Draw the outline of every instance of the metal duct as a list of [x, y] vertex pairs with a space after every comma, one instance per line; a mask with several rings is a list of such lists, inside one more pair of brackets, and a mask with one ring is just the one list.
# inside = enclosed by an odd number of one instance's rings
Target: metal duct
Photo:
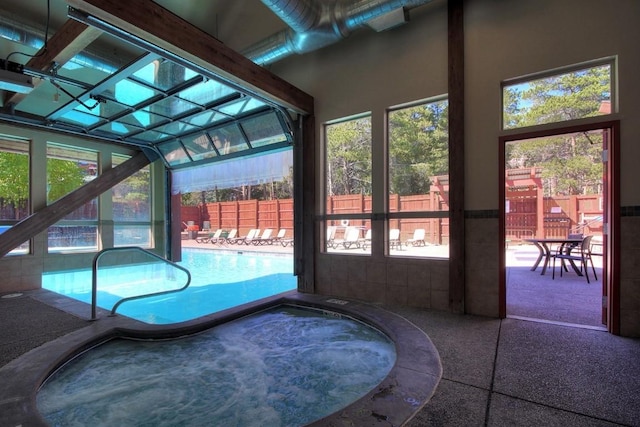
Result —
[[[251, 46], [241, 53], [259, 65], [267, 65], [278, 61], [294, 53], [303, 54], [337, 42], [347, 37], [352, 31], [372, 22], [401, 10], [402, 14], [394, 14], [406, 20], [404, 11], [427, 3], [432, 0], [360, 0], [345, 4], [337, 0], [331, 3], [320, 0], [260, 0], [268, 7], [291, 28], [277, 33]], [[378, 31], [392, 27], [396, 24], [371, 25]]]
[[[5, 16], [0, 15], [0, 37], [11, 41], [17, 43], [39, 50], [44, 44], [44, 32], [30, 27], [26, 25], [13, 20]], [[83, 52], [74, 56], [70, 61], [77, 65], [84, 67], [100, 70], [110, 74], [114, 73], [119, 68], [116, 64], [112, 64], [100, 57], [92, 53]]]

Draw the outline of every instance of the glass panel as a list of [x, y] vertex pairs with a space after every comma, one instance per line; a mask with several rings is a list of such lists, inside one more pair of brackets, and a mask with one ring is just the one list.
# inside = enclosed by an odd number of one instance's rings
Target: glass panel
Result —
[[[85, 113], [100, 117], [107, 119], [126, 110], [125, 107], [115, 102], [108, 102], [106, 103], [100, 103], [95, 106], [96, 107], [91, 109], [80, 106], [76, 107], [75, 110]], [[92, 106], [97, 102], [94, 100], [92, 100], [87, 103]]]
[[448, 102], [444, 100], [391, 111], [388, 114], [389, 166], [389, 212], [448, 211], [448, 164], [449, 160], [448, 145]]
[[[49, 82], [38, 85], [29, 95], [16, 105], [16, 110], [27, 113], [46, 117], [62, 107], [68, 102], [72, 101], [71, 97], [59, 90]], [[76, 97], [83, 94], [84, 90], [76, 86], [73, 86], [59, 82], [58, 84]]]
[[[326, 181], [326, 213], [330, 215], [351, 214], [362, 214], [371, 212], [371, 116], [367, 116], [325, 125]], [[352, 254], [356, 253], [361, 254], [370, 252], [370, 242], [365, 243], [370, 225], [369, 221], [364, 219], [339, 219], [328, 221], [327, 226], [326, 244], [325, 249], [332, 252], [338, 251]], [[364, 246], [366, 250], [354, 251], [352, 250]]]
[[57, 225], [48, 228], [48, 248], [49, 252], [71, 251], [94, 251], [98, 249], [97, 239], [98, 233], [97, 234], [98, 227], [87, 225]]
[[225, 97], [238, 92], [214, 80], [207, 80], [207, 81], [196, 85], [178, 93], [178, 96], [189, 101], [196, 103], [202, 106], [208, 105]]
[[147, 131], [140, 134], [136, 135], [135, 134], [135, 138], [143, 141], [150, 142], [157, 142], [172, 138], [172, 135], [166, 134], [160, 132], [152, 131]]
[[605, 64], [571, 72], [515, 84], [503, 86], [503, 128], [508, 129], [551, 123], [561, 122], [611, 113], [612, 79], [612, 65]]
[[229, 154], [235, 152], [248, 149], [249, 148], [244, 138], [237, 125], [233, 124], [225, 127], [214, 129], [209, 133], [216, 147], [221, 155]]
[[[49, 204], [70, 193], [97, 176], [98, 166], [98, 157], [97, 152], [81, 150], [52, 143], [47, 143], [47, 200]], [[97, 215], [90, 218], [97, 218]]]
[[184, 119], [187, 122], [196, 126], [202, 127], [206, 127], [216, 122], [223, 120], [228, 119], [228, 117], [222, 114], [218, 113], [214, 111], [205, 111], [203, 112]]
[[78, 124], [86, 128], [91, 127], [101, 122], [103, 120], [98, 117], [94, 115], [75, 110], [71, 110], [60, 117], [60, 121], [68, 122], [69, 123]]
[[180, 65], [168, 60], [160, 60], [160, 59], [150, 63], [133, 74], [133, 78], [144, 82], [161, 90], [166, 91], [196, 76], [196, 74]]
[[191, 157], [195, 161], [213, 157], [218, 156], [205, 133], [190, 136], [181, 139]]
[[132, 113], [123, 117], [118, 120], [124, 123], [134, 126], [147, 128], [151, 126], [154, 126], [167, 121], [167, 118], [154, 114], [144, 111], [140, 110]]
[[182, 146], [179, 141], [173, 141], [159, 145], [158, 144], [158, 148], [165, 158], [167, 162], [171, 165], [176, 165], [189, 162], [191, 161], [187, 154]]
[[126, 135], [132, 133], [140, 132], [142, 129], [133, 126], [129, 126], [128, 124], [123, 123], [117, 122], [111, 122], [97, 128], [97, 130], [106, 132], [113, 133], [120, 135]]
[[155, 103], [150, 106], [144, 108], [144, 110], [163, 115], [167, 117], [173, 117], [187, 112], [195, 109], [200, 107], [196, 105], [176, 97], [169, 97], [161, 100]]
[[252, 147], [257, 147], [286, 141], [287, 137], [277, 116], [275, 113], [271, 113], [242, 121], [241, 126], [247, 136]]
[[266, 107], [266, 104], [260, 101], [249, 97], [245, 97], [238, 100], [233, 101], [215, 109], [223, 113], [234, 117], [238, 115], [243, 114], [262, 107]]
[[118, 70], [142, 56], [145, 52], [131, 44], [120, 40], [116, 37], [103, 32], [99, 37], [90, 44], [80, 53], [76, 55], [69, 61], [63, 64], [57, 71], [59, 75], [93, 85], [97, 84], [113, 74]]
[[[150, 166], [145, 167], [116, 185], [112, 189], [113, 220], [117, 222], [120, 221], [150, 221], [151, 216], [150, 211]], [[128, 157], [113, 155], [113, 167], [116, 167], [126, 161]]]
[[0, 137], [0, 220], [20, 220], [26, 218], [29, 214], [29, 143], [25, 141], [10, 140]]
[[[26, 218], [29, 214], [29, 142], [6, 139], [0, 136], [0, 219], [2, 223], [0, 227], [0, 234], [7, 230], [18, 221]], [[29, 253], [30, 245], [29, 240], [9, 252], [9, 255]]]
[[176, 122], [171, 122], [165, 125], [160, 126], [154, 130], [161, 132], [174, 135], [178, 135], [192, 131], [198, 128], [189, 124], [178, 121], [174, 121]]
[[124, 79], [116, 83], [114, 87], [108, 89], [101, 93], [101, 95], [109, 99], [114, 99], [118, 102], [130, 106], [134, 106], [145, 101], [161, 93], [157, 91], [128, 79]]
[[114, 246], [118, 247], [121, 246], [136, 246], [146, 248], [151, 248], [151, 230], [149, 225], [132, 225], [114, 224]]
[[447, 258], [449, 254], [449, 232], [448, 203], [449, 185], [448, 166], [449, 162], [448, 139], [448, 100], [420, 104], [388, 112], [389, 212], [443, 212], [429, 217], [393, 219], [388, 222], [388, 250], [390, 255]]

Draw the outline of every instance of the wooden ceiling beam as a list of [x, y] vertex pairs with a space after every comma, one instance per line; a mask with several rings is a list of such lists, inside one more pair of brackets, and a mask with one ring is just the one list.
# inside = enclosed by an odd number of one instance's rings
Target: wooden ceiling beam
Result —
[[[48, 70], [54, 62], [61, 65], [64, 64], [87, 47], [91, 43], [103, 32], [78, 21], [68, 19], [63, 26], [48, 40], [46, 49], [42, 48], [24, 65], [28, 68], [35, 69], [42, 71]], [[8, 92], [5, 96], [4, 105], [17, 104], [25, 98], [28, 94]], [[43, 82], [41, 79], [36, 79], [33, 84], [36, 86]]]
[[210, 71], [216, 75], [245, 89], [250, 93], [271, 100], [280, 105], [303, 114], [313, 114], [313, 97], [299, 89], [225, 45], [214, 37], [194, 26], [151, 0], [137, 0], [133, 2], [125, 2], [121, 0], [66, 0], [73, 8], [86, 13], [156, 46]]

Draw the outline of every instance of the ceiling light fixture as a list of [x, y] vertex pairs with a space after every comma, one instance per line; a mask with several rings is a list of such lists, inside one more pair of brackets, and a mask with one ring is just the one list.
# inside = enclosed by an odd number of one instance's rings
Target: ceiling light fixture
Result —
[[31, 92], [34, 88], [32, 77], [24, 74], [20, 72], [11, 71], [3, 69], [0, 69], [0, 90], [4, 90], [19, 93], [27, 93]]

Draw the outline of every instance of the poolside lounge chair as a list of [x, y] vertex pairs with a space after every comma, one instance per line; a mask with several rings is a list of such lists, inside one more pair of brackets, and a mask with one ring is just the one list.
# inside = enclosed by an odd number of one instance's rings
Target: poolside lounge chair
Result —
[[366, 250], [368, 246], [369, 248], [371, 245], [372, 230], [368, 229], [365, 234], [364, 238], [358, 240], [363, 250]]
[[347, 227], [345, 230], [343, 239], [334, 239], [332, 245], [334, 249], [341, 245], [346, 249], [350, 249], [353, 246], [360, 249], [360, 229], [356, 227]]
[[225, 239], [221, 237], [222, 235], [223, 230], [221, 229], [217, 229], [215, 233], [211, 236], [209, 242], [212, 244], [218, 243], [222, 243], [224, 240]]
[[263, 231], [262, 235], [259, 236], [256, 234], [253, 239], [249, 242], [247, 244], [251, 243], [255, 245], [258, 245], [273, 244], [273, 241], [271, 235], [273, 233], [273, 229], [269, 228], [268, 228]]
[[254, 239], [258, 236], [260, 235], [260, 229], [250, 229], [246, 236], [244, 237], [240, 237], [236, 240], [235, 244], [244, 244], [248, 245]]
[[337, 228], [336, 226], [329, 226], [327, 227], [326, 236], [326, 244], [327, 248], [332, 247], [335, 239], [335, 235]]
[[272, 241], [272, 243], [280, 242], [285, 238], [287, 229], [281, 228], [283, 229], [280, 229], [276, 236], [271, 239]]
[[410, 244], [415, 247], [416, 246], [426, 246], [425, 237], [425, 229], [420, 229], [415, 230], [412, 238], [408, 239], [405, 243], [407, 246]]
[[400, 230], [398, 229], [391, 229], [389, 232], [389, 248], [392, 249], [396, 248], [402, 250], [402, 243], [400, 239]]
[[209, 235], [200, 237], [201, 236], [196, 237], [195, 240], [198, 243], [207, 243], [209, 242], [213, 235], [213, 233], [209, 233], [207, 234]]
[[234, 229], [230, 230], [227, 236], [223, 239], [225, 240], [221, 240], [220, 243], [226, 243], [235, 244], [238, 238], [237, 235], [237, 229]]

